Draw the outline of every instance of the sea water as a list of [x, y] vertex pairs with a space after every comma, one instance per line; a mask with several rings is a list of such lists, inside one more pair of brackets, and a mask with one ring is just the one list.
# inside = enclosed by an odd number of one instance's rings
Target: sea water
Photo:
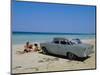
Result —
[[13, 32], [12, 35], [12, 44], [24, 44], [28, 41], [32, 43], [33, 42], [42, 42], [53, 41], [51, 40], [55, 37], [63, 37], [69, 39], [79, 38], [80, 39], [94, 39], [95, 38], [95, 34], [73, 34], [75, 33], [71, 34], [69, 33], [63, 34], [59, 33], [61, 34], [57, 34], [47, 33], [49, 34], [45, 33], [47, 34], [43, 33], [39, 34], [41, 33], [35, 33], [27, 32], [29, 33], [25, 32], [21, 33], [23, 32]]

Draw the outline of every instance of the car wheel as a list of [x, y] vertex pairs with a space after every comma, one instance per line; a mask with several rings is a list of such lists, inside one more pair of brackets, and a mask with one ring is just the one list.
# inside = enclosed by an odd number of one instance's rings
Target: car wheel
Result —
[[42, 53], [44, 54], [48, 54], [48, 49], [47, 51], [46, 47], [42, 47]]
[[67, 55], [68, 59], [72, 60], [75, 59], [75, 55], [72, 53], [68, 52]]

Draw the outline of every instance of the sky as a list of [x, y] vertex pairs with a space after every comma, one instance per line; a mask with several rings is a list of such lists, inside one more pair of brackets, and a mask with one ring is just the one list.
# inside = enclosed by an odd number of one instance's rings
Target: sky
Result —
[[95, 28], [96, 20], [95, 22], [96, 7], [94, 6], [89, 6], [77, 5], [61, 4], [53, 4], [47, 3], [31, 2], [19, 2], [13, 1], [12, 4], [12, 30], [13, 32], [17, 31], [22, 32], [46, 32], [63, 33], [95, 33]]

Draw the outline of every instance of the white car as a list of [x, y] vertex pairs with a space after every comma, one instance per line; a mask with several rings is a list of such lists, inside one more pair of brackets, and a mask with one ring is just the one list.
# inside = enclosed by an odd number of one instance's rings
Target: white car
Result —
[[58, 37], [59, 38], [54, 38], [52, 42], [40, 43], [40, 47], [41, 47], [43, 53], [46, 54], [50, 53], [53, 54], [66, 56], [70, 59], [72, 59], [76, 57], [86, 57], [90, 54], [93, 53], [93, 45], [87, 44], [82, 43], [79, 39], [75, 39], [77, 40], [73, 39], [74, 40], [70, 41], [69, 40], [64, 38]]

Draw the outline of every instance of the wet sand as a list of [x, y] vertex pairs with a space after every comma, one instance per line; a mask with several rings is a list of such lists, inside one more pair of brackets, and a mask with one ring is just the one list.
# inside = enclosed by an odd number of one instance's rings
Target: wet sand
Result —
[[59, 71], [68, 70], [72, 70], [87, 69], [95, 69], [95, 41], [94, 39], [91, 39], [87, 40], [81, 40], [85, 43], [92, 44], [94, 45], [94, 54], [93, 52], [90, 56], [89, 54], [89, 58], [88, 58], [83, 61], [74, 60], [70, 60], [66, 58], [62, 58], [55, 56], [49, 55], [45, 55], [37, 52], [33, 52], [21, 54], [18, 53], [18, 51], [23, 51], [24, 47], [23, 47], [24, 45], [23, 44], [17, 45], [13, 45], [12, 48], [12, 73], [27, 73], [36, 72], [40, 72], [55, 71]]

